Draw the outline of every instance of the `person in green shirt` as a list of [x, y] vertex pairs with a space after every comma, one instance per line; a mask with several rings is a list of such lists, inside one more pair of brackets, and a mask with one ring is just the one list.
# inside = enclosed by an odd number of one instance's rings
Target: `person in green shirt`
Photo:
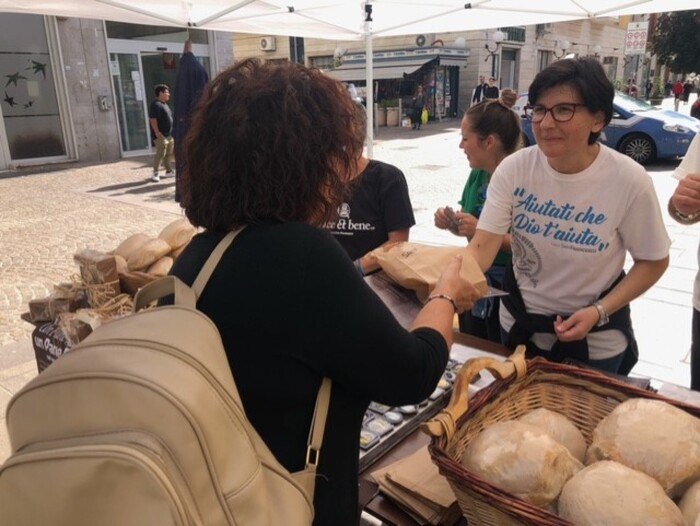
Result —
[[[452, 211], [450, 207], [441, 207], [435, 212], [434, 219], [436, 227], [449, 230], [456, 235], [466, 237], [469, 241], [474, 234], [478, 220], [487, 197], [487, 189], [491, 175], [502, 160], [521, 146], [520, 119], [507, 102], [497, 99], [484, 101], [468, 109], [461, 122], [461, 136], [460, 147], [466, 154], [471, 170], [460, 201], [461, 211]], [[501, 343], [498, 298], [487, 298], [477, 302], [471, 311], [467, 311], [459, 316], [459, 331]], [[510, 235], [506, 235], [499, 253], [490, 269], [485, 273], [490, 286], [501, 288], [506, 264], [510, 264]]]

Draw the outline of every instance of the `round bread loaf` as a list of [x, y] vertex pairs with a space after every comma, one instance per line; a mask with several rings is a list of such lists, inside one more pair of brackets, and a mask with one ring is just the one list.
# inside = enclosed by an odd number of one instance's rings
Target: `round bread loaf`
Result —
[[159, 238], [153, 238], [148, 241], [130, 256], [127, 260], [129, 270], [141, 270], [145, 269], [164, 256], [171, 252], [171, 247], [167, 242]]
[[561, 414], [544, 408], [539, 408], [529, 412], [518, 419], [519, 421], [536, 426], [544, 430], [558, 442], [566, 447], [573, 456], [581, 462], [583, 462], [587, 446], [584, 438], [581, 432], [568, 418]]
[[130, 236], [119, 244], [117, 248], [112, 251], [112, 254], [122, 256], [126, 261], [137, 250], [143, 246], [147, 242], [152, 238], [144, 233], [137, 233]]
[[657, 480], [671, 498], [679, 497], [692, 483], [700, 478], [700, 420], [686, 412], [661, 400], [634, 398], [621, 403], [597, 425], [593, 432], [592, 442], [586, 454], [586, 465], [601, 460], [613, 460], [632, 468], [643, 472]]
[[187, 220], [189, 219], [183, 217], [174, 221], [169, 224], [159, 233], [158, 237], [168, 243], [173, 250], [177, 249], [187, 244], [195, 233], [196, 231], [195, 227]]
[[601, 461], [586, 467], [568, 480], [562, 490], [558, 504], [559, 516], [577, 526], [684, 526], [685, 522], [680, 510], [666, 494], [658, 482], [644, 473], [632, 469], [613, 461]]
[[679, 507], [688, 526], [700, 526], [700, 481], [693, 484], [684, 494], [679, 503]]
[[483, 430], [467, 445], [462, 458], [462, 465], [496, 487], [537, 506], [548, 507], [558, 496], [565, 482], [584, 466], [572, 456], [566, 448], [541, 429], [535, 426], [517, 421], [506, 421], [494, 424]]

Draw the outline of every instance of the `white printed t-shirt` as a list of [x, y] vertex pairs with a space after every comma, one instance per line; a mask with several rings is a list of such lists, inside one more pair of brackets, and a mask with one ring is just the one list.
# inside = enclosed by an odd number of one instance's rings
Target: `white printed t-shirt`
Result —
[[[673, 173], [674, 177], [680, 180], [684, 178], [691, 173], [700, 174], [700, 133], [697, 133], [692, 141], [686, 154], [680, 164]], [[700, 311], [700, 270], [696, 274], [694, 285], [693, 304], [693, 308]], [[700, 269], [700, 243], [698, 246], [698, 265]]]
[[[661, 260], [669, 254], [670, 241], [664, 225], [658, 200], [650, 177], [642, 167], [631, 159], [601, 144], [599, 152], [593, 163], [583, 171], [575, 174], [562, 174], [551, 168], [545, 156], [537, 146], [522, 149], [503, 160], [493, 175], [488, 190], [488, 197], [478, 224], [479, 229], [503, 235], [511, 228], [514, 273], [528, 313], [548, 315], [559, 314], [565, 317], [595, 301], [603, 291], [610, 287], [622, 271], [627, 251], [636, 260]], [[612, 357], [623, 351], [628, 344], [621, 331], [611, 330], [590, 333], [588, 337], [590, 358], [596, 360]], [[549, 350], [556, 340], [555, 334], [536, 334], [532, 340], [540, 348]], [[501, 308], [501, 326], [508, 331], [515, 321], [506, 308]]]

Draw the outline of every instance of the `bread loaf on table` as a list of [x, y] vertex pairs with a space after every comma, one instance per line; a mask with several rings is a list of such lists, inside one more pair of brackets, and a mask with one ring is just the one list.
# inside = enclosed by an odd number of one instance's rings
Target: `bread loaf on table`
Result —
[[182, 247], [189, 243], [189, 242], [196, 232], [196, 228], [187, 220], [189, 219], [183, 217], [174, 221], [169, 224], [159, 233], [158, 237], [168, 243], [171, 247], [174, 250]]
[[112, 254], [121, 256], [127, 261], [132, 254], [151, 239], [146, 233], [137, 233], [130, 236], [119, 244], [112, 252]]
[[688, 526], [700, 526], [700, 481], [693, 484], [684, 494], [679, 503], [679, 507]]
[[671, 498], [680, 497], [691, 484], [700, 478], [700, 420], [686, 412], [664, 401], [640, 398], [634, 398], [621, 403], [597, 425], [593, 432], [592, 442], [586, 454], [586, 465], [601, 460], [613, 460], [632, 468], [643, 472], [657, 480]]
[[129, 271], [140, 270], [144, 270], [161, 258], [166, 255], [172, 250], [169, 244], [165, 241], [159, 238], [153, 238], [148, 241], [137, 250], [131, 254], [127, 261]]
[[521, 422], [533, 425], [540, 428], [546, 432], [559, 443], [565, 446], [574, 457], [583, 463], [587, 446], [582, 433], [568, 418], [561, 414], [544, 408], [538, 408], [527, 413], [518, 419]]
[[563, 487], [558, 503], [558, 510], [561, 517], [577, 526], [685, 526], [685, 521], [680, 510], [666, 494], [658, 482], [644, 473], [632, 469], [613, 461], [599, 461], [585, 468], [569, 479]]
[[145, 271], [149, 274], [156, 276], [162, 277], [167, 275], [172, 267], [174, 262], [172, 258], [168, 256], [163, 256], [148, 267], [149, 268]]
[[493, 424], [477, 435], [467, 446], [462, 457], [462, 465], [496, 487], [532, 504], [546, 508], [550, 507], [557, 498], [565, 482], [584, 466], [570, 454], [567, 448], [559, 443], [543, 430], [535, 426], [517, 421], [505, 421]]

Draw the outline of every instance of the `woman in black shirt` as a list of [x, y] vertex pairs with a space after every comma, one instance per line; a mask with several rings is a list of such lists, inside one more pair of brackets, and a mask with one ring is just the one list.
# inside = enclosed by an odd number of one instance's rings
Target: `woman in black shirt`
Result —
[[347, 195], [358, 153], [352, 100], [342, 85], [318, 71], [293, 63], [277, 65], [250, 59], [223, 72], [208, 84], [198, 105], [187, 140], [187, 167], [181, 177], [182, 205], [190, 222], [207, 230], [193, 239], [174, 266], [173, 273], [190, 284], [217, 242], [231, 230], [247, 225], [225, 254], [198, 301], [198, 307], [214, 321], [220, 331], [229, 362], [248, 417], [278, 460], [291, 472], [304, 468], [308, 432], [319, 386], [324, 376], [333, 380], [331, 402], [320, 459], [315, 496], [315, 525], [357, 525], [357, 478], [361, 420], [370, 400], [397, 406], [422, 401], [433, 391], [447, 363], [454, 314], [471, 307], [479, 292], [458, 277], [461, 261], [456, 257], [437, 284], [432, 297], [418, 315], [410, 332], [403, 329], [377, 296], [367, 287], [348, 256], [330, 234], [320, 229]]

